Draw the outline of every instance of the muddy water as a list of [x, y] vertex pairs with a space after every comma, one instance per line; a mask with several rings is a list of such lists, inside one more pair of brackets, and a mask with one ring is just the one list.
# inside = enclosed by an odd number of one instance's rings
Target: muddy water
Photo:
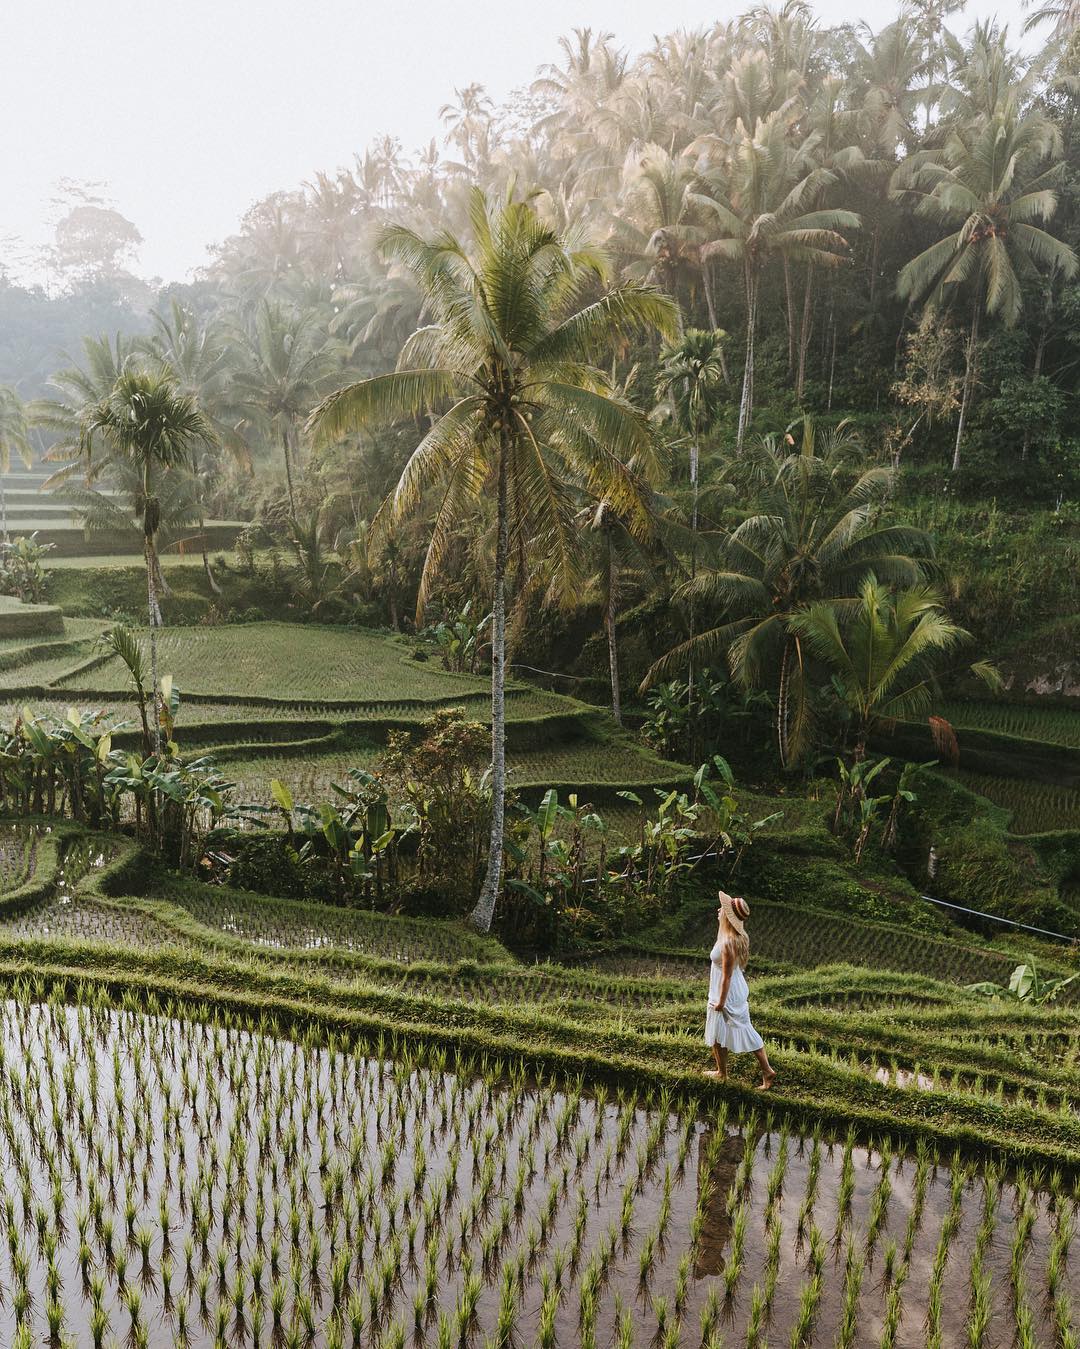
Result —
[[[783, 1133], [762, 1115], [719, 1126], [689, 1113], [494, 1076], [483, 1078], [164, 1017], [9, 1002], [0, 1006], [0, 1345], [13, 1345], [23, 1282], [30, 1296], [22, 1317], [33, 1344], [47, 1343], [51, 1277], [67, 1343], [92, 1347], [95, 1304], [102, 1344], [192, 1345], [353, 1344], [348, 1304], [363, 1311], [359, 1345], [439, 1344], [438, 1317], [455, 1317], [471, 1275], [478, 1280], [475, 1316], [444, 1343], [494, 1344], [505, 1270], [516, 1269], [514, 1344], [699, 1345], [712, 1297], [716, 1331], [728, 1346], [746, 1344], [756, 1285], [760, 1302], [775, 1266], [771, 1303], [758, 1344], [791, 1345], [814, 1248], [824, 1252], [820, 1292], [805, 1344], [833, 1346], [840, 1331], [847, 1247], [865, 1259], [853, 1345], [883, 1343], [891, 1244], [903, 1248], [912, 1210], [921, 1208], [904, 1271], [895, 1346], [923, 1346], [934, 1257], [954, 1196], [949, 1164]], [[941, 1276], [940, 1345], [966, 1344], [972, 1252], [984, 1209], [983, 1177], [974, 1168], [957, 1190], [958, 1223]], [[1014, 1178], [1002, 1183], [986, 1260], [994, 1303], [986, 1347], [1011, 1345], [1016, 1321], [1012, 1244], [1021, 1193]], [[1068, 1201], [1032, 1191], [1034, 1223], [1020, 1260], [1020, 1303], [1030, 1309], [1037, 1344], [1054, 1344], [1045, 1292], [1050, 1240]], [[596, 1283], [596, 1318], [581, 1328], [582, 1287]], [[272, 1286], [279, 1283], [281, 1331], [274, 1335]], [[737, 1275], [729, 1270], [739, 1227], [744, 1252]], [[427, 1279], [432, 1293], [416, 1320], [413, 1302]], [[840, 1212], [846, 1174], [851, 1180], [850, 1212]], [[641, 1278], [641, 1251], [652, 1248], [646, 1279]], [[690, 1238], [696, 1211], [702, 1224], [696, 1245]]]
[[91, 871], [102, 868], [116, 856], [117, 843], [106, 836], [85, 835], [74, 840], [64, 849], [53, 887], [48, 896], [27, 910], [10, 915], [0, 915], [0, 933], [7, 936], [59, 936], [103, 940], [120, 940], [136, 945], [146, 945], [162, 938], [148, 920], [121, 914], [103, 907], [77, 893], [77, 882]]
[[16, 888], [24, 883], [32, 872], [35, 860], [37, 840], [48, 828], [22, 821], [0, 821], [0, 895]]

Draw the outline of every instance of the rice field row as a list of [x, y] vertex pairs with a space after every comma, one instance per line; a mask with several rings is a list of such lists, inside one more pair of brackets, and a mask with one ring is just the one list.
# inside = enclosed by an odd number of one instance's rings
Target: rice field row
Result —
[[[753, 906], [753, 948], [755, 957], [767, 962], [803, 969], [832, 965], [841, 961], [866, 968], [908, 972], [959, 983], [1006, 977], [1018, 961], [1013, 952], [998, 952], [989, 947], [883, 923], [862, 921], [843, 915], [755, 898]], [[603, 957], [604, 967], [614, 972], [635, 970], [645, 974], [655, 967], [674, 972], [684, 960], [692, 964], [692, 957], [639, 948]], [[710, 913], [697, 930], [687, 929], [679, 943], [679, 951], [706, 951], [715, 937], [715, 917]]]
[[[406, 697], [435, 700], [486, 691], [484, 680], [447, 673], [434, 661], [411, 661], [407, 648], [389, 638], [360, 630], [268, 622], [253, 624], [163, 629], [159, 638], [159, 662], [182, 690], [225, 698], [236, 692], [279, 699], [394, 701]], [[65, 680], [65, 688], [124, 691], [128, 677], [117, 659]]]
[[[182, 688], [182, 711], [177, 733], [185, 744], [200, 744], [204, 728], [231, 723], [242, 729], [234, 739], [274, 739], [273, 722], [312, 718], [336, 724], [352, 724], [367, 717], [417, 723], [430, 716], [434, 705], [460, 708], [468, 718], [484, 722], [490, 718], [490, 694], [470, 693], [435, 703], [359, 701], [346, 707], [310, 700], [299, 702], [284, 701], [254, 705], [233, 700], [219, 701], [191, 695]], [[0, 688], [0, 719], [9, 719], [29, 705], [31, 709], [63, 717], [70, 706], [85, 712], [104, 710], [111, 719], [133, 719], [138, 715], [135, 703], [116, 692], [107, 698], [79, 691], [66, 695], [61, 691], [49, 697], [8, 695]], [[507, 690], [506, 709], [508, 722], [527, 721], [558, 714], [592, 715], [596, 711], [573, 701], [520, 686]], [[268, 732], [263, 730], [266, 723], [272, 723]]]
[[[648, 800], [652, 787], [662, 788], [684, 779], [685, 768], [656, 759], [629, 741], [597, 741], [582, 739], [557, 743], [546, 749], [520, 750], [508, 746], [509, 777], [512, 789], [559, 787], [563, 800], [568, 792], [576, 791], [583, 802], [589, 800], [589, 791], [635, 788]], [[270, 782], [278, 778], [287, 784], [297, 800], [314, 801], [330, 797], [332, 782], [341, 782], [351, 767], [374, 767], [384, 750], [375, 744], [369, 748], [283, 754], [245, 758], [241, 748], [223, 764], [223, 769], [237, 785], [237, 799], [266, 805], [271, 803]]]
[[0, 636], [0, 656], [35, 646], [47, 645], [53, 642], [65, 642], [91, 640], [97, 637], [108, 625], [104, 620], [83, 618], [65, 618], [64, 623], [64, 635], [53, 638], [20, 636], [12, 637]]
[[43, 1343], [218, 1346], [475, 1345], [681, 1346], [754, 1345], [836, 1346], [1069, 1342], [1080, 1278], [1075, 1242], [1077, 1195], [1061, 1173], [1011, 1172], [921, 1147], [907, 1154], [884, 1135], [867, 1144], [852, 1134], [796, 1133], [763, 1108], [707, 1110], [665, 1091], [641, 1094], [530, 1079], [507, 1064], [358, 1043], [313, 1028], [299, 1039], [281, 1039], [271, 1027], [206, 1012], [198, 1021], [168, 1005], [156, 1015], [117, 1010], [90, 996], [75, 1005], [41, 1001], [23, 984], [0, 1007], [0, 1229], [4, 1234], [0, 1338], [15, 1349]]
[[0, 824], [0, 895], [9, 892], [19, 887], [34, 874], [40, 830], [37, 826], [28, 826], [18, 822]]
[[960, 768], [958, 775], [962, 784], [1012, 813], [1009, 827], [1013, 833], [1028, 834], [1057, 830], [1080, 828], [1080, 790], [1036, 781], [1029, 778], [1013, 778], [977, 773]]
[[959, 700], [945, 702], [938, 710], [957, 730], [966, 728], [984, 730], [1021, 738], [1080, 748], [1080, 709], [1041, 706], [1036, 704], [1010, 702], [1003, 700], [988, 702], [973, 700]]

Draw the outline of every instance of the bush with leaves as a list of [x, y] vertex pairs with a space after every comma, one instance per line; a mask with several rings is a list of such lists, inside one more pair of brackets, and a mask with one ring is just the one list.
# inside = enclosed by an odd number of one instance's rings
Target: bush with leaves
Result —
[[733, 874], [757, 832], [779, 816], [752, 819], [738, 804], [731, 768], [719, 755], [696, 772], [692, 792], [658, 790], [654, 813], [647, 810], [643, 798], [628, 790], [618, 795], [641, 810], [637, 839], [615, 844], [603, 814], [572, 794], [564, 807], [553, 788], [548, 791], [535, 812], [519, 804], [509, 850], [511, 860], [504, 925], [509, 935], [526, 944], [565, 947], [584, 941], [628, 935], [675, 906], [703, 869], [718, 870], [724, 878]]
[[47, 574], [42, 562], [54, 546], [50, 543], [40, 543], [36, 533], [0, 541], [0, 594], [17, 597], [23, 603], [41, 603], [47, 600]]
[[[110, 652], [121, 656], [131, 675], [139, 717], [139, 752], [117, 747], [116, 736], [133, 731], [131, 723], [113, 720], [104, 710], [87, 711], [71, 708], [64, 717], [24, 709], [9, 726], [0, 727], [0, 809], [16, 814], [39, 813], [67, 816], [94, 827], [133, 828], [138, 837], [161, 855], [182, 866], [194, 864], [201, 855], [204, 836], [226, 819], [240, 818], [243, 813], [232, 797], [234, 784], [222, 775], [211, 755], [184, 758], [174, 737], [181, 698], [167, 675], [163, 680], [155, 710], [144, 685], [141, 645], [127, 629], [116, 628], [105, 639]], [[162, 752], [151, 750], [151, 719], [156, 717]]]
[[1080, 977], [1080, 973], [1067, 977], [1057, 977], [1045, 978], [1039, 975], [1034, 960], [1030, 958], [1027, 962], [1019, 964], [1013, 970], [1007, 986], [985, 981], [967, 985], [967, 990], [994, 999], [1002, 999], [1035, 1005], [1040, 1005], [1054, 1000], [1070, 985]]

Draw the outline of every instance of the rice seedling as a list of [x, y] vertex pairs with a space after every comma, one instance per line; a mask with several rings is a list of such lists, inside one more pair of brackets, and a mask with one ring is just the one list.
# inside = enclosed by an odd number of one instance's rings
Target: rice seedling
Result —
[[[945, 1298], [944, 1260], [960, 1261], [977, 1297], [995, 1257], [988, 1236], [1000, 1194], [1017, 1213], [1016, 1283], [1023, 1305], [1016, 1333], [1064, 1340], [1072, 1324], [1066, 1269], [1073, 1225], [1062, 1178], [1032, 1174], [1006, 1186], [992, 1169], [960, 1163], [942, 1169], [927, 1148], [903, 1158], [892, 1144], [867, 1157], [855, 1138], [799, 1137], [748, 1111], [736, 1133], [726, 1117], [705, 1134], [681, 1097], [657, 1090], [646, 1100], [621, 1087], [596, 1106], [575, 1082], [524, 1076], [512, 1062], [438, 1048], [430, 1054], [392, 1036], [365, 1045], [305, 1024], [286, 1033], [235, 1014], [161, 1003], [155, 1012], [44, 998], [28, 984], [0, 1009], [0, 1129], [11, 1163], [0, 1188], [0, 1237], [11, 1273], [0, 1307], [0, 1340], [9, 1344], [23, 1326], [46, 1338], [51, 1302], [101, 1344], [160, 1325], [168, 1343], [394, 1344], [407, 1322], [409, 1337], [507, 1345], [539, 1333], [563, 1343], [572, 1323], [581, 1343], [699, 1344], [716, 1338], [807, 1342], [828, 1311], [842, 1349], [852, 1349], [855, 1308], [874, 1308], [885, 1338], [925, 1317], [931, 1343], [964, 1343], [973, 1306], [957, 1309]], [[901, 1173], [910, 1200], [903, 1229], [890, 1223], [890, 1195]], [[843, 1280], [829, 1278], [826, 1238], [839, 1234], [847, 1256]], [[644, 1281], [649, 1326], [625, 1313]], [[862, 1273], [862, 1244], [883, 1266], [872, 1286]], [[745, 1270], [759, 1250], [764, 1258], [748, 1296], [741, 1296]], [[984, 1242], [982, 1269], [975, 1270], [969, 1242]], [[930, 1277], [922, 1287], [907, 1271], [925, 1265]], [[1028, 1293], [1037, 1278], [1048, 1289], [1045, 1301]], [[1011, 1272], [1012, 1247], [1000, 1259]]]

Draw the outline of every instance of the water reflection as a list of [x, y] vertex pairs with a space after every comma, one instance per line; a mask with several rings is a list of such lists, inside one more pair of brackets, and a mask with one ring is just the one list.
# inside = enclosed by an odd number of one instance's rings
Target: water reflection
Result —
[[705, 1196], [703, 1228], [694, 1267], [696, 1277], [721, 1274], [724, 1263], [724, 1253], [730, 1238], [733, 1216], [728, 1211], [728, 1196], [747, 1152], [756, 1150], [763, 1131], [759, 1123], [750, 1129], [727, 1134], [719, 1145], [710, 1167], [710, 1153], [714, 1146], [715, 1128], [708, 1128], [699, 1135], [697, 1184], [699, 1201]]

